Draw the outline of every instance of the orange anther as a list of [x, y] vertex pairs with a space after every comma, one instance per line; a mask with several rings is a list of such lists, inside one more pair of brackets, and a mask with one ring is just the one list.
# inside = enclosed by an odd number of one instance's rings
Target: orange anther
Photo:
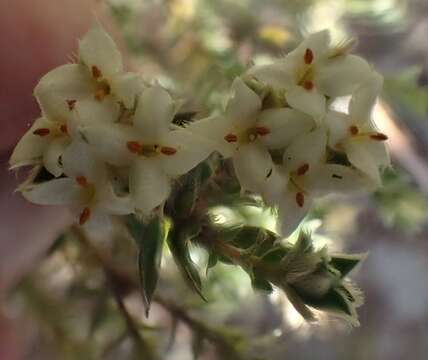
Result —
[[92, 71], [92, 76], [96, 79], [100, 78], [102, 76], [102, 72], [101, 71], [97, 66], [93, 65], [91, 69]]
[[84, 187], [88, 186], [88, 182], [86, 177], [84, 176], [77, 176], [75, 180], [76, 180], [76, 181], [80, 186]]
[[73, 100], [66, 100], [66, 101], [68, 105], [69, 110], [72, 111], [74, 108], [77, 100], [71, 99]]
[[377, 141], [384, 141], [388, 140], [388, 136], [382, 133], [378, 133], [370, 135], [370, 138]]
[[137, 153], [141, 152], [142, 148], [142, 146], [139, 142], [135, 141], [128, 141], [127, 144], [127, 148], [133, 153]]
[[89, 207], [85, 207], [81, 213], [79, 219], [79, 224], [82, 225], [86, 223], [89, 219], [91, 214], [91, 211]]
[[310, 164], [306, 163], [302, 165], [297, 169], [297, 175], [299, 175], [300, 176], [305, 174], [309, 169], [309, 165]]
[[309, 91], [313, 89], [314, 87], [314, 85], [312, 81], [311, 81], [308, 80], [304, 81], [302, 85], [304, 88], [305, 89]]
[[255, 131], [257, 134], [257, 135], [264, 136], [270, 133], [270, 129], [266, 127], [257, 127], [256, 126]]
[[50, 134], [50, 129], [46, 128], [40, 128], [33, 131], [34, 136], [35, 135], [42, 136], [46, 136]]
[[237, 135], [231, 133], [227, 134], [224, 138], [224, 140], [230, 143], [237, 142], [238, 140], [238, 139]]
[[304, 60], [305, 64], [309, 64], [308, 65], [312, 63], [314, 58], [314, 55], [312, 50], [308, 48], [309, 49], [306, 49], [304, 56]]
[[359, 128], [357, 126], [353, 125], [349, 127], [349, 131], [351, 134], [352, 135], [357, 135], [359, 132]]
[[304, 205], [304, 196], [303, 192], [299, 192], [297, 193], [296, 194], [296, 203], [297, 203], [299, 207], [303, 207]]
[[175, 148], [169, 147], [162, 147], [160, 151], [162, 154], [170, 156], [170, 155], [174, 155], [177, 151]]

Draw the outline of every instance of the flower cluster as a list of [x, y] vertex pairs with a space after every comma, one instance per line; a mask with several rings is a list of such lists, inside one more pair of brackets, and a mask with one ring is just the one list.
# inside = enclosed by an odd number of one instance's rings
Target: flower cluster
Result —
[[[346, 193], [376, 188], [380, 183], [380, 171], [390, 163], [384, 141], [388, 138], [376, 129], [371, 114], [382, 86], [382, 78], [362, 58], [349, 54], [351, 42], [334, 46], [330, 44], [329, 32], [324, 31], [311, 35], [289, 54], [272, 64], [252, 67], [241, 77], [236, 78], [232, 85], [232, 94], [222, 115], [195, 121], [183, 127], [172, 123], [179, 106], [159, 84], [145, 84], [138, 74], [124, 71], [121, 56], [113, 40], [96, 24], [79, 43], [79, 62], [57, 67], [41, 79], [34, 92], [42, 113], [15, 148], [10, 161], [13, 168], [29, 165], [45, 169], [51, 174], [51, 180], [39, 183], [33, 176], [20, 187], [25, 198], [37, 204], [67, 204], [77, 213], [79, 224], [107, 224], [111, 215], [140, 214], [147, 217], [156, 209], [161, 209], [170, 194], [173, 180], [189, 171], [215, 151], [232, 160], [235, 172], [243, 190], [260, 194], [268, 205], [278, 207], [284, 236], [294, 230], [310, 208], [314, 198], [335, 192]], [[347, 114], [335, 111], [332, 105], [337, 98], [351, 95]]]
[[[172, 180], [187, 172], [208, 156], [212, 150], [204, 142], [185, 129], [176, 127], [172, 123], [177, 107], [168, 92], [157, 84], [150, 86], [144, 84], [139, 74], [124, 71], [121, 55], [112, 39], [97, 23], [79, 42], [79, 63], [60, 66], [44, 76], [36, 87], [34, 92], [42, 113], [17, 145], [10, 159], [11, 168], [16, 168], [27, 165], [36, 166], [33, 175], [19, 189], [27, 200], [41, 205], [68, 205], [77, 214], [79, 224], [94, 227], [103, 227], [109, 224], [111, 215], [124, 215], [132, 213], [148, 214], [168, 198]], [[47, 170], [53, 178], [42, 183], [36, 181], [40, 168]]]
[[[311, 35], [285, 57], [271, 64], [251, 67], [242, 78], [237, 78], [232, 85], [233, 94], [222, 116], [203, 120], [192, 125], [193, 132], [215, 143], [215, 148], [226, 158], [232, 159], [236, 175], [243, 189], [260, 194], [268, 205], [278, 206], [283, 235], [288, 235], [295, 229], [310, 208], [314, 198], [334, 193], [349, 193], [374, 189], [381, 184], [380, 171], [391, 163], [385, 144], [386, 135], [378, 131], [372, 119], [372, 113], [383, 83], [383, 77], [374, 71], [365, 60], [349, 53], [352, 42], [331, 46], [328, 30]], [[333, 110], [335, 99], [351, 96], [347, 114]]]

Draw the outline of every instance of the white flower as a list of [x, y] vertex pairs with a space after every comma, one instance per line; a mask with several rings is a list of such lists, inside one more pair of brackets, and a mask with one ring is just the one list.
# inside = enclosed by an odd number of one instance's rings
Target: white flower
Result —
[[42, 111], [42, 117], [36, 120], [31, 127], [18, 143], [15, 148], [9, 161], [11, 168], [16, 168], [28, 165], [43, 165], [50, 173], [56, 177], [60, 176], [63, 172], [61, 158], [63, 153], [76, 136], [77, 128], [83, 123], [99, 121], [111, 122], [116, 120], [117, 114], [113, 109], [95, 102], [86, 100], [80, 101], [67, 101], [52, 93], [42, 97], [40, 104]]
[[261, 111], [262, 105], [260, 97], [240, 79], [236, 78], [232, 85], [233, 96], [228, 102], [223, 116], [204, 119], [191, 124], [188, 129], [193, 132], [205, 137], [214, 143], [216, 150], [226, 158], [232, 158], [236, 175], [242, 187], [246, 190], [257, 192], [263, 191], [266, 182], [273, 170], [273, 164], [269, 149], [279, 149], [287, 145], [296, 135], [309, 130], [315, 125], [310, 117], [298, 111], [286, 108]]
[[124, 72], [121, 55], [111, 37], [103, 30], [99, 24], [95, 24], [79, 43], [79, 55], [80, 63], [63, 65], [51, 71], [42, 78], [35, 89], [34, 94], [41, 104], [45, 104], [50, 101], [44, 101], [44, 97], [54, 93], [59, 98], [70, 102], [89, 99], [103, 103], [110, 107], [116, 107], [118, 112], [120, 102], [128, 109], [132, 109], [137, 95], [142, 90], [142, 83], [138, 74]]
[[25, 184], [19, 189], [27, 200], [36, 204], [45, 205], [68, 205], [77, 216], [79, 224], [94, 227], [102, 227], [110, 224], [110, 215], [123, 215], [131, 213], [133, 209], [131, 200], [129, 195], [119, 196], [113, 187], [113, 184], [104, 165], [100, 163], [92, 156], [89, 148], [85, 143], [75, 141], [66, 150], [63, 156], [64, 171], [70, 177], [62, 177], [38, 184], [31, 183]]
[[169, 196], [171, 189], [171, 180], [189, 171], [208, 156], [212, 151], [211, 147], [203, 140], [185, 129], [174, 127], [172, 123], [175, 111], [174, 103], [167, 91], [157, 85], [143, 91], [139, 98], [133, 120], [133, 125], [121, 124], [97, 124], [92, 126], [82, 127], [81, 132], [99, 158], [111, 164], [118, 166], [130, 166], [129, 181], [130, 192], [135, 202], [135, 207], [145, 215], [149, 214], [153, 209], [163, 203]]
[[372, 77], [363, 83], [359, 88], [355, 90], [349, 105], [349, 115], [334, 111], [330, 111], [327, 115], [325, 121], [329, 131], [329, 146], [336, 150], [345, 152], [351, 164], [365, 173], [379, 186], [381, 185], [380, 169], [384, 168], [390, 165], [390, 158], [384, 141], [387, 140], [387, 136], [378, 130], [372, 119], [372, 113], [382, 87], [383, 79], [381, 75], [373, 73]]
[[331, 48], [329, 32], [325, 30], [311, 35], [306, 39], [293, 51], [284, 58], [272, 64], [260, 66], [256, 66], [249, 70], [249, 74], [253, 76], [264, 84], [280, 90], [284, 90], [287, 103], [292, 107], [315, 117], [318, 122], [326, 111], [326, 95], [330, 98], [350, 94], [362, 79], [370, 72], [370, 68], [366, 61], [357, 56], [347, 54], [350, 46], [345, 45]]
[[333, 193], [349, 193], [366, 190], [370, 187], [370, 182], [360, 173], [352, 168], [340, 165], [326, 163], [326, 151], [327, 137], [324, 129], [319, 128], [311, 132], [298, 136], [286, 149], [283, 156], [283, 165], [277, 168], [272, 179], [265, 192], [265, 198], [269, 204], [278, 204], [280, 221], [283, 235], [289, 235], [298, 225], [310, 209], [314, 199], [323, 196]]

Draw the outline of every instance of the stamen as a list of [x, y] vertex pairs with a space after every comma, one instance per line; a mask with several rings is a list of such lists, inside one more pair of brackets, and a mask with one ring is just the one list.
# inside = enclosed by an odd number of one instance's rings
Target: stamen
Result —
[[86, 223], [89, 219], [91, 214], [91, 211], [89, 207], [85, 207], [80, 215], [79, 220], [79, 224], [82, 225]]
[[349, 127], [349, 131], [351, 134], [352, 135], [357, 135], [359, 132], [359, 128], [357, 126], [353, 125]]
[[76, 181], [80, 186], [84, 187], [88, 186], [89, 183], [88, 182], [86, 177], [84, 176], [77, 176], [75, 180], [76, 180]]
[[170, 147], [162, 147], [160, 151], [162, 154], [170, 156], [175, 154], [178, 151], [174, 148]]
[[60, 131], [65, 134], [68, 134], [68, 129], [66, 124], [62, 124], [60, 127]]
[[304, 175], [309, 169], [309, 165], [310, 164], [306, 163], [302, 165], [297, 169], [297, 175], [300, 176]]
[[309, 49], [306, 49], [304, 56], [304, 60], [305, 64], [309, 64], [308, 65], [312, 63], [314, 58], [314, 55], [312, 50], [308, 48]]
[[66, 101], [68, 105], [69, 110], [72, 111], [74, 108], [77, 100], [73, 100], [75, 99], [71, 100], [66, 100]]
[[308, 80], [304, 81], [302, 85], [304, 88], [305, 89], [309, 91], [313, 89], [314, 87], [314, 83], [311, 81]]
[[270, 129], [266, 127], [255, 127], [255, 131], [257, 135], [264, 136], [270, 133]]
[[231, 133], [227, 134], [224, 138], [224, 140], [230, 143], [237, 142], [238, 140], [238, 139], [237, 135]]
[[94, 79], [96, 79], [100, 78], [102, 76], [102, 72], [101, 71], [98, 67], [94, 65], [94, 67], [93, 65], [91, 69], [92, 71], [92, 77], [93, 75]]
[[34, 136], [35, 135], [42, 136], [46, 136], [50, 134], [50, 129], [46, 128], [40, 128], [33, 131]]
[[139, 142], [135, 141], [128, 141], [127, 143], [127, 147], [131, 152], [136, 154], [140, 153], [142, 149], [142, 145]]
[[296, 203], [297, 203], [299, 207], [303, 207], [304, 205], [304, 201], [305, 201], [303, 192], [300, 192], [296, 193]]
[[384, 141], [388, 140], [388, 136], [382, 133], [377, 133], [370, 135], [370, 138], [377, 141]]

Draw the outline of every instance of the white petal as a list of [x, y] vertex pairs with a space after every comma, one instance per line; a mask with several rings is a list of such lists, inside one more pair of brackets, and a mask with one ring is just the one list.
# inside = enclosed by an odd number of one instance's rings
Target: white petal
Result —
[[15, 148], [13, 152], [9, 161], [11, 168], [34, 164], [40, 162], [44, 152], [51, 140], [51, 136], [39, 136], [32, 133], [37, 129], [42, 128], [50, 128], [53, 124], [45, 118], [40, 118], [35, 121], [31, 127], [25, 134], [18, 143]]
[[275, 62], [271, 64], [255, 66], [248, 70], [248, 74], [254, 76], [256, 79], [269, 86], [271, 86], [277, 89], [288, 89], [295, 84], [295, 72], [297, 64], [293, 59], [286, 58]]
[[233, 125], [239, 129], [246, 129], [254, 125], [259, 111], [261, 108], [261, 101], [258, 95], [245, 84], [240, 78], [236, 78], [232, 85], [232, 95], [227, 104], [225, 111], [225, 116]]
[[168, 132], [169, 128], [174, 116], [174, 103], [168, 92], [156, 84], [155, 86], [145, 89], [138, 99], [138, 102], [134, 118], [134, 125], [140, 132], [142, 140], [149, 143], [155, 143], [159, 140], [161, 136]]
[[68, 132], [73, 139], [81, 139], [81, 132], [85, 127], [94, 125], [95, 124], [100, 124], [113, 123], [117, 121], [119, 117], [120, 108], [119, 104], [110, 97], [101, 102], [99, 102], [88, 99], [79, 101], [75, 103], [74, 108], [67, 123]]
[[122, 71], [123, 67], [121, 55], [114, 41], [101, 27], [97, 22], [84, 36], [79, 42], [79, 55], [83, 63], [90, 69], [95, 65], [101, 72], [103, 77], [108, 77], [118, 72]]
[[241, 145], [238, 151], [233, 157], [233, 163], [236, 175], [243, 189], [258, 193], [262, 192], [273, 166], [272, 160], [270, 155], [266, 148], [261, 144], [257, 142], [249, 143], [250, 144]]
[[314, 120], [309, 116], [297, 110], [286, 108], [282, 108], [278, 109], [269, 109], [262, 112], [257, 121], [257, 126], [264, 127], [270, 130], [270, 133], [264, 136], [260, 137], [260, 141], [270, 149], [278, 149], [287, 146], [293, 138], [303, 133], [309, 132], [315, 125]]
[[309, 90], [304, 89], [302, 86], [293, 86], [286, 94], [286, 99], [289, 105], [294, 108], [314, 117], [317, 122], [319, 122], [321, 117], [325, 114], [326, 110], [326, 101], [324, 96], [318, 92], [316, 88]]
[[265, 183], [260, 192], [265, 202], [268, 206], [272, 206], [277, 205], [280, 200], [287, 189], [289, 178], [288, 174], [284, 172], [282, 167], [274, 165], [272, 168], [272, 171], [267, 178]]
[[135, 137], [135, 130], [130, 126], [118, 124], [100, 124], [89, 125], [83, 128], [80, 131], [84, 138], [90, 146], [93, 152], [100, 160], [113, 165], [120, 166], [129, 165], [135, 157], [135, 155], [131, 153], [127, 146], [128, 141], [140, 140]]
[[232, 133], [236, 133], [237, 135], [237, 130], [233, 128], [230, 122], [227, 118], [215, 116], [213, 117], [206, 118], [192, 122], [189, 126], [186, 127], [187, 130], [201, 137], [211, 144], [211, 147], [220, 153], [223, 157], [227, 158], [232, 156], [235, 152], [237, 148], [238, 144], [236, 143], [228, 143], [224, 138], [227, 134]]
[[[91, 235], [90, 232], [94, 232], [94, 236], [100, 236], [100, 232], [107, 235], [111, 234], [113, 227], [111, 214], [105, 213], [102, 209], [96, 208], [91, 210], [91, 214], [87, 222], [83, 224], [84, 229], [89, 232], [89, 235]], [[76, 212], [76, 216], [78, 216], [82, 213], [81, 212]]]
[[135, 161], [131, 167], [129, 180], [130, 192], [136, 208], [140, 210], [145, 215], [149, 215], [152, 210], [164, 202], [169, 196], [171, 188], [170, 181], [161, 168], [156, 160], [140, 158]]
[[281, 228], [281, 235], [287, 236], [294, 232], [299, 225], [310, 209], [312, 205], [313, 199], [309, 195], [304, 195], [304, 202], [302, 207], [297, 203], [296, 198], [297, 191], [291, 183], [288, 190], [279, 201], [279, 220]]
[[381, 180], [380, 173], [376, 160], [365, 145], [366, 145], [366, 141], [353, 141], [351, 140], [344, 143], [344, 148], [346, 152], [349, 162], [353, 165], [358, 169], [367, 174], [372, 181], [378, 186], [382, 185], [381, 184]]
[[323, 59], [328, 52], [330, 47], [330, 35], [328, 30], [324, 30], [309, 35], [306, 39], [304, 39], [300, 45], [294, 50], [287, 55], [291, 57], [296, 57], [300, 58], [302, 62], [306, 51], [309, 48], [312, 52], [314, 57], [313, 62], [317, 62]]
[[382, 169], [384, 169], [390, 166], [391, 166], [391, 161], [389, 152], [387, 146], [384, 142], [375, 141], [366, 139], [368, 140], [365, 140], [365, 146], [367, 150], [372, 156], [372, 157], [378, 166]]
[[328, 131], [328, 145], [334, 149], [336, 145], [344, 140], [349, 137], [350, 133], [349, 129], [352, 124], [348, 115], [340, 112], [334, 111], [329, 111], [324, 119], [324, 123]]
[[76, 102], [75, 109], [78, 115], [79, 121], [81, 125], [85, 125], [97, 122], [110, 123], [115, 122], [119, 119], [120, 108], [119, 104], [110, 98], [106, 98], [101, 102], [89, 100], [84, 100]]
[[63, 169], [65, 174], [70, 177], [74, 178], [78, 176], [85, 176], [89, 181], [93, 183], [101, 181], [105, 178], [105, 168], [94, 156], [89, 145], [81, 141], [76, 140], [71, 143], [64, 152], [62, 157]]
[[44, 183], [31, 186], [29, 188], [22, 191], [22, 195], [29, 201], [36, 204], [45, 205], [73, 205], [79, 203], [80, 199], [80, 188], [75, 181], [69, 178], [62, 178], [56, 179]]
[[43, 165], [50, 173], [56, 177], [60, 176], [63, 172], [63, 168], [61, 164], [61, 159], [64, 152], [66, 148], [70, 143], [70, 139], [68, 136], [64, 136], [54, 139], [49, 145], [44, 152], [43, 157]]
[[383, 78], [380, 74], [373, 72], [371, 77], [357, 88], [353, 94], [349, 106], [349, 114], [353, 122], [359, 124], [363, 124], [368, 122], [371, 118], [372, 113], [378, 97], [382, 89], [383, 82]]
[[322, 94], [332, 97], [336, 97], [351, 94], [360, 83], [366, 78], [371, 71], [369, 64], [365, 60], [358, 56], [352, 55], [346, 55], [346, 56], [330, 59], [323, 64], [317, 67], [317, 69], [314, 81], [315, 85]]
[[109, 214], [120, 215], [124, 215], [132, 213], [134, 209], [132, 200], [130, 195], [128, 194], [121, 196], [116, 194], [111, 183], [107, 182], [99, 191], [99, 200], [96, 207], [102, 209]]
[[294, 171], [304, 164], [309, 164], [309, 170], [324, 160], [326, 149], [326, 135], [324, 129], [319, 128], [311, 132], [298, 136], [285, 151], [283, 159], [284, 163], [284, 167], [286, 171]]
[[115, 75], [110, 78], [110, 82], [111, 90], [118, 100], [122, 101], [124, 105], [127, 109], [132, 109], [134, 106], [136, 98], [141, 92], [143, 88], [142, 80], [139, 74], [133, 73], [128, 72]]
[[52, 121], [62, 122], [66, 122], [70, 117], [70, 109], [68, 104], [65, 98], [57, 95], [57, 93], [52, 91], [49, 89], [39, 89], [37, 96], [40, 107], [44, 116], [45, 117]]
[[171, 131], [166, 135], [162, 137], [160, 145], [170, 147], [176, 150], [176, 153], [172, 155], [165, 155], [161, 153], [159, 156], [165, 173], [172, 177], [176, 177], [186, 173], [208, 157], [214, 150], [212, 144], [208, 142], [201, 137], [192, 133], [186, 129], [179, 129], [177, 130]]
[[326, 164], [318, 167], [313, 171], [308, 174], [305, 180], [305, 184], [313, 196], [323, 196], [331, 193], [354, 194], [352, 193], [366, 192], [373, 189], [373, 183], [359, 171], [346, 166], [334, 164]]
[[34, 90], [34, 94], [42, 108], [49, 102], [49, 95], [53, 93], [56, 97], [68, 100], [78, 100], [93, 96], [95, 88], [87, 71], [82, 64], [67, 64], [56, 68], [43, 76]]

